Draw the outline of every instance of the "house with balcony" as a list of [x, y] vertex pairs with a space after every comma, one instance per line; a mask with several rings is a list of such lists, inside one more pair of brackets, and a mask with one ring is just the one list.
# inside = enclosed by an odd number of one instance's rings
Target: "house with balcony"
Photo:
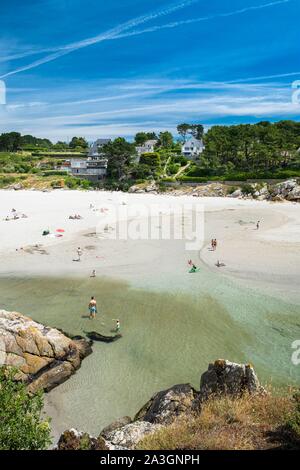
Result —
[[83, 160], [81, 159], [72, 159], [70, 163], [70, 172], [72, 176], [87, 179], [93, 182], [96, 182], [104, 179], [107, 173], [107, 159], [101, 157], [95, 158], [97, 157], [89, 157]]
[[182, 144], [182, 155], [191, 160], [196, 159], [202, 154], [205, 148], [202, 138], [201, 140], [199, 140], [194, 137], [193, 137], [188, 140]]
[[93, 182], [100, 181], [106, 177], [108, 161], [101, 150], [103, 147], [105, 145], [111, 141], [110, 139], [97, 139], [91, 146], [87, 155], [82, 157], [69, 158], [63, 161], [60, 166], [60, 169], [68, 172], [72, 176], [87, 179]]

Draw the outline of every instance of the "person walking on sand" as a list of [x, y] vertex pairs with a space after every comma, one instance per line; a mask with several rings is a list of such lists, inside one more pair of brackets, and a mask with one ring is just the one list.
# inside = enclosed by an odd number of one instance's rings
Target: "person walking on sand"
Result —
[[88, 308], [89, 306], [90, 315], [90, 319], [94, 319], [96, 318], [97, 310], [97, 303], [94, 297], [91, 297], [89, 304]]
[[96, 270], [93, 270], [91, 276], [89, 277], [94, 278], [96, 277]]
[[258, 221], [256, 226], [258, 231], [260, 228], [260, 221]]
[[78, 257], [78, 261], [81, 261], [82, 251], [80, 247], [78, 247], [77, 252]]
[[218, 243], [216, 238], [214, 241], [214, 251], [218, 250], [217, 249], [217, 247]]

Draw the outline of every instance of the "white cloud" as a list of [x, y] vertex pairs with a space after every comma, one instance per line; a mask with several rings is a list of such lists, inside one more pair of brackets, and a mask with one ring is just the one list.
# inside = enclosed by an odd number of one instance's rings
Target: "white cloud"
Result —
[[[53, 96], [47, 93], [48, 103], [43, 102], [38, 96], [28, 96], [28, 102], [9, 103], [5, 114], [0, 115], [0, 125], [2, 130], [18, 130], [25, 133], [48, 137], [54, 140], [68, 139], [77, 134], [86, 136], [90, 141], [99, 136], [115, 137], [119, 135], [130, 136], [141, 130], [170, 130], [174, 132], [178, 123], [184, 121], [197, 121], [206, 124], [212, 120], [220, 122], [231, 117], [235, 122], [237, 118], [253, 116], [258, 118], [281, 117], [292, 118], [300, 115], [300, 106], [292, 103], [291, 98], [292, 89], [275, 82], [260, 84], [246, 83], [200, 82], [178, 80], [144, 80], [122, 81], [119, 87], [116, 82], [94, 83], [85, 85], [91, 96], [78, 95], [78, 88], [53, 90]], [[63, 100], [67, 90], [70, 98], [69, 102]], [[108, 92], [113, 99], [106, 100]], [[120, 88], [125, 92], [120, 94]]]

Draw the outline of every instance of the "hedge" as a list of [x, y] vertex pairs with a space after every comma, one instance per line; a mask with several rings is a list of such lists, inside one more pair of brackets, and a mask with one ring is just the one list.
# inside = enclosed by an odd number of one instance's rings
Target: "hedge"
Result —
[[69, 173], [67, 171], [59, 170], [47, 170], [42, 172], [42, 176], [46, 177], [47, 176], [68, 176]]

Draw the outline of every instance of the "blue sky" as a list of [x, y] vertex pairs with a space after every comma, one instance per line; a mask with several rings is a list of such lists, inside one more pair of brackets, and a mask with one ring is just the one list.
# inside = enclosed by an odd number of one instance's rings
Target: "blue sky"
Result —
[[177, 0], [35, 0], [11, 0], [1, 4], [0, 29], [0, 80], [4, 81], [7, 89], [7, 106], [0, 105], [0, 132], [15, 130], [57, 140], [68, 140], [74, 135], [84, 135], [89, 141], [99, 137], [132, 136], [139, 130], [174, 130], [179, 122], [199, 122], [205, 125], [255, 122], [260, 120], [299, 119], [300, 105], [292, 101], [292, 82], [300, 79], [298, 18], [300, 9], [300, 0]]

